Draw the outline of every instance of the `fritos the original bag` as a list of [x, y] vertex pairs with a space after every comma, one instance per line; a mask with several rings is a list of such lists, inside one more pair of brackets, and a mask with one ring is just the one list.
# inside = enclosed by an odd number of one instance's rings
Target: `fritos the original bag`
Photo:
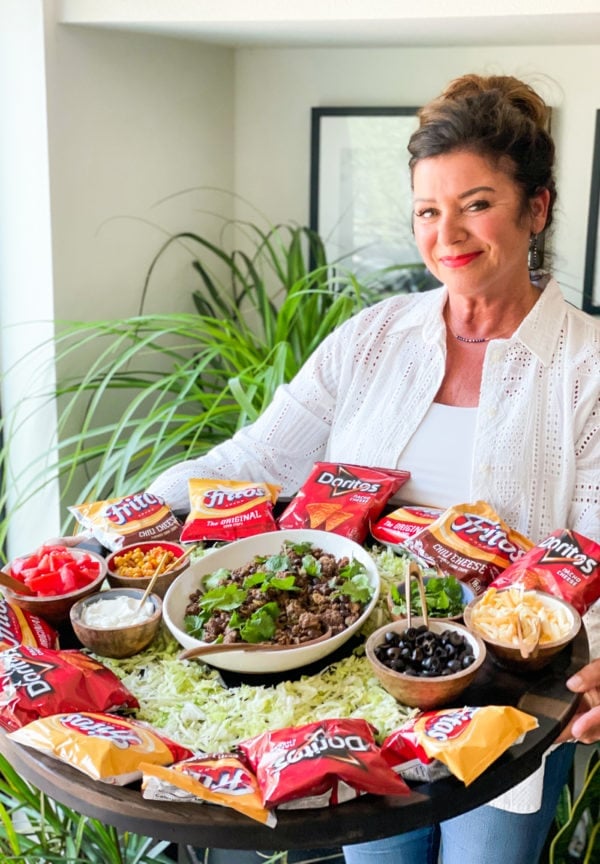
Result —
[[0, 652], [21, 645], [55, 649], [58, 648], [58, 636], [56, 630], [44, 620], [9, 603], [4, 597], [0, 596]]
[[141, 492], [120, 498], [116, 498], [70, 506], [68, 509], [80, 524], [91, 532], [102, 545], [112, 551], [116, 551], [127, 545], [144, 541], [167, 540], [178, 540], [181, 530], [181, 524], [171, 509], [162, 498], [148, 492]]
[[548, 592], [571, 603], [582, 615], [600, 598], [600, 545], [578, 533], [565, 529], [559, 529], [520, 558], [492, 582], [492, 587], [499, 589], [518, 583], [527, 589], [536, 589]]
[[514, 707], [493, 705], [478, 707], [466, 707], [426, 712], [416, 718], [412, 731], [416, 740], [430, 759], [437, 759], [446, 765], [455, 776], [467, 785], [471, 783], [525, 733], [536, 728], [538, 723], [536, 718]]
[[483, 501], [472, 503], [458, 504], [447, 509], [434, 521], [403, 543], [403, 547], [430, 565], [439, 566], [445, 572], [470, 585], [476, 594], [480, 593], [502, 572], [533, 546], [532, 542], [508, 526], [493, 509], [490, 505]]
[[252, 818], [269, 827], [275, 827], [277, 820], [274, 812], [269, 810], [262, 805], [261, 795], [256, 777], [241, 761], [237, 756], [228, 754], [212, 754], [193, 757], [168, 767], [156, 765], [142, 764], [142, 790], [144, 798], [153, 800], [204, 801], [231, 808]]
[[278, 519], [278, 526], [282, 529], [312, 528], [333, 532], [362, 543], [368, 534], [370, 523], [378, 518], [390, 497], [410, 478], [410, 472], [402, 470], [374, 468], [350, 464], [316, 462], [307, 480]]
[[408, 505], [390, 512], [371, 525], [371, 534], [376, 541], [387, 543], [402, 543], [408, 538], [413, 536], [440, 516], [443, 511], [435, 508]]
[[74, 650], [61, 651], [22, 645], [0, 652], [0, 725], [9, 730], [17, 729], [39, 718], [61, 712], [83, 710], [112, 711], [139, 708], [139, 702], [111, 670], [82, 652]]
[[188, 481], [190, 504], [190, 512], [185, 522], [180, 538], [182, 542], [213, 540], [231, 541], [261, 533], [278, 530], [273, 514], [273, 505], [276, 501], [280, 490], [279, 486], [263, 482], [223, 480], [194, 478]]
[[239, 751], [256, 775], [261, 791], [263, 803], [266, 807], [281, 806], [305, 808], [335, 805], [366, 792], [383, 795], [404, 795], [410, 792], [404, 781], [386, 764], [375, 741], [373, 727], [362, 719], [328, 719], [301, 726], [265, 732], [238, 745]]
[[49, 754], [74, 767], [96, 780], [117, 785], [123, 785], [142, 778], [141, 763], [169, 764], [193, 756], [192, 751], [178, 744], [140, 721], [100, 712], [72, 712], [57, 714], [36, 720], [25, 727], [11, 732], [8, 737], [20, 743]]

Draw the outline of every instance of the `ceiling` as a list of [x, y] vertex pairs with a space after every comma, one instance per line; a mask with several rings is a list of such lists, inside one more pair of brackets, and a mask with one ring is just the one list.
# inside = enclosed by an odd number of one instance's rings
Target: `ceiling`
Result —
[[600, 43], [600, 3], [596, 0], [503, 0], [478, 0], [477, 5], [471, 0], [421, 0], [418, 6], [409, 6], [407, 0], [298, 0], [221, 0], [217, 3], [206, 0], [58, 0], [58, 22], [164, 35], [235, 47], [423, 47], [427, 46], [595, 44]]

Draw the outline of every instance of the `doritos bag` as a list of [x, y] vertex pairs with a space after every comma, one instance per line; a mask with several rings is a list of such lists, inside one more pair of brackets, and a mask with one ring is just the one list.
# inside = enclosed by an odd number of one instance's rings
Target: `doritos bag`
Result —
[[584, 614], [600, 597], [600, 545], [578, 533], [565, 529], [559, 529], [512, 564], [492, 582], [492, 587], [499, 589], [520, 583], [526, 589], [538, 589], [552, 594], [569, 602], [580, 614]]
[[11, 732], [8, 737], [20, 743], [51, 755], [76, 768], [94, 779], [117, 785], [123, 785], [142, 778], [142, 762], [165, 765], [191, 757], [193, 752], [178, 744], [141, 721], [100, 712], [61, 713], [39, 719], [20, 729]]
[[57, 632], [51, 625], [41, 618], [10, 604], [5, 598], [0, 595], [0, 652], [21, 645], [57, 649], [59, 645]]
[[178, 540], [181, 530], [181, 524], [171, 509], [162, 498], [148, 492], [141, 492], [120, 498], [116, 498], [70, 506], [69, 510], [83, 527], [90, 531], [101, 544], [112, 551], [120, 550], [123, 546], [145, 541], [166, 540]]
[[258, 534], [278, 530], [273, 514], [273, 505], [276, 501], [280, 490], [279, 486], [263, 482], [193, 478], [188, 481], [190, 504], [190, 511], [181, 533], [181, 542], [204, 541], [231, 541]]
[[458, 504], [447, 509], [433, 522], [403, 543], [404, 548], [431, 566], [437, 566], [443, 571], [470, 585], [476, 594], [482, 593], [491, 581], [532, 547], [532, 542], [508, 526], [493, 509], [490, 505], [483, 501], [471, 503]]
[[261, 791], [263, 803], [267, 807], [286, 805], [304, 808], [338, 804], [366, 792], [383, 795], [405, 795], [410, 791], [404, 782], [385, 762], [375, 741], [373, 726], [361, 719], [327, 719], [302, 726], [265, 732], [239, 744], [238, 748], [244, 759], [256, 775]]
[[142, 790], [144, 798], [153, 800], [204, 801], [231, 808], [270, 827], [275, 827], [277, 821], [274, 813], [263, 806], [258, 783], [255, 776], [240, 760], [237, 756], [230, 754], [212, 754], [198, 756], [176, 763], [168, 767], [156, 765], [142, 764]]
[[347, 537], [359, 543], [363, 543], [368, 533], [370, 523], [378, 518], [387, 502], [410, 477], [409, 471], [381, 468], [372, 468], [350, 464], [317, 462], [305, 483], [278, 519], [278, 526], [282, 529], [293, 529], [310, 528], [330, 531]]
[[113, 672], [103, 665], [82, 652], [74, 650], [58, 651], [21, 645], [0, 653], [0, 725], [9, 730], [16, 729], [29, 723], [38, 718], [66, 711], [87, 710], [110, 711], [139, 708], [138, 701]]

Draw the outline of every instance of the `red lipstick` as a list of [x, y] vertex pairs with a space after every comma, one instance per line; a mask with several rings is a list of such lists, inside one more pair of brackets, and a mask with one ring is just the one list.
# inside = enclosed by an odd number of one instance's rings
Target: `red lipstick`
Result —
[[480, 252], [471, 253], [455, 256], [449, 256], [440, 258], [440, 263], [447, 267], [452, 269], [462, 267], [468, 264], [480, 255]]

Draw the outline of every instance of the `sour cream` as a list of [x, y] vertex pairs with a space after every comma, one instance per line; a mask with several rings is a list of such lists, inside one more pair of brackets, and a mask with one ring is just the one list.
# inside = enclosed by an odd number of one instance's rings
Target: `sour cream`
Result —
[[84, 624], [101, 629], [107, 629], [144, 622], [152, 616], [155, 610], [152, 600], [147, 600], [142, 608], [138, 611], [139, 599], [124, 595], [112, 598], [100, 599], [83, 607], [81, 618]]

